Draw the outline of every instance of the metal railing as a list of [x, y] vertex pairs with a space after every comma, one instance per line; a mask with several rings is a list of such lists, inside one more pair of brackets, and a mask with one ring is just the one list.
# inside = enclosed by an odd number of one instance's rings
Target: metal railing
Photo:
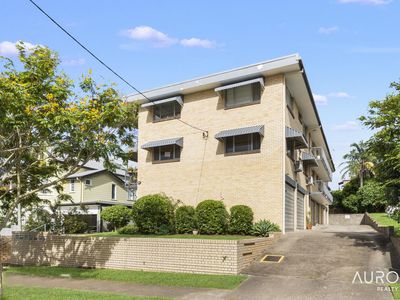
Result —
[[330, 166], [329, 162], [322, 147], [312, 147], [311, 150], [311, 152], [316, 159], [321, 161], [325, 170], [330, 178], [332, 178], [332, 170]]
[[333, 201], [333, 197], [331, 193], [327, 183], [323, 181], [319, 180], [317, 180], [314, 185], [315, 187], [315, 189], [313, 188], [312, 192], [319, 192], [323, 194], [327, 199], [328, 201], [332, 203]]

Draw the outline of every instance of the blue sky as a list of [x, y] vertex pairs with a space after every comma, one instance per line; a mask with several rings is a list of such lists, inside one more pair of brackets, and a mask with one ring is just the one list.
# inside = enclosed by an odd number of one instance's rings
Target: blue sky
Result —
[[[359, 124], [357, 118], [366, 112], [368, 102], [373, 99], [380, 99], [390, 92], [389, 83], [400, 79], [400, 40], [398, 36], [398, 20], [400, 13], [400, 1], [394, 0], [259, 1], [160, 1], [94, 1], [60, 1], [36, 0], [38, 4], [109, 64], [138, 88], [142, 90], [265, 60], [298, 52], [303, 59], [337, 169], [351, 142], [369, 138], [370, 132]], [[91, 68], [96, 79], [105, 82], [116, 82], [123, 94], [133, 91], [81, 49], [38, 11], [26, 0], [2, 1], [2, 25], [0, 29], [0, 55], [14, 56], [13, 44], [20, 39], [33, 44], [42, 44], [58, 51], [63, 62], [62, 67], [71, 77], [76, 78]], [[332, 187], [336, 188], [340, 175], [337, 171]]]

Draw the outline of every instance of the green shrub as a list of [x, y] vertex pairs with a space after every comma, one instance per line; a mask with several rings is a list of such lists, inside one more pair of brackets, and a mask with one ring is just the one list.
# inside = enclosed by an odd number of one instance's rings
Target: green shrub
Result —
[[116, 205], [105, 208], [101, 213], [101, 218], [109, 223], [111, 227], [115, 230], [126, 225], [130, 222], [131, 218], [131, 211], [125, 206], [119, 205]]
[[175, 229], [174, 206], [172, 200], [168, 197], [164, 195], [160, 194], [154, 194], [141, 197], [135, 202], [132, 209], [133, 220], [137, 226], [140, 233], [149, 234], [165, 234], [174, 233]]
[[279, 232], [281, 231], [278, 225], [268, 220], [263, 219], [255, 223], [252, 230], [252, 235], [264, 237], [269, 236], [267, 235], [271, 232]]
[[83, 219], [76, 215], [66, 215], [63, 222], [64, 229], [66, 234], [74, 234], [85, 233], [88, 229], [88, 224]]
[[190, 206], [182, 206], [178, 208], [177, 209], [175, 213], [176, 225], [176, 232], [179, 233], [192, 233], [194, 229], [196, 229], [195, 211], [194, 207]]
[[117, 232], [120, 234], [125, 234], [129, 235], [130, 234], [134, 234], [138, 233], [138, 229], [136, 225], [134, 224], [129, 224], [125, 226], [118, 229]]
[[44, 231], [45, 224], [46, 226], [46, 230], [50, 230], [51, 228], [51, 215], [49, 212], [42, 208], [37, 208], [36, 210], [32, 211], [32, 212], [29, 216], [24, 228], [24, 230], [29, 231]]
[[245, 235], [250, 233], [252, 229], [253, 221], [253, 213], [252, 209], [248, 206], [244, 205], [235, 205], [237, 206], [232, 206], [230, 210], [229, 233], [234, 234], [236, 234]]
[[212, 200], [204, 200], [197, 205], [196, 210], [196, 217], [198, 228], [201, 234], [223, 234], [227, 231], [228, 221], [228, 214], [225, 207], [224, 203], [222, 201]]

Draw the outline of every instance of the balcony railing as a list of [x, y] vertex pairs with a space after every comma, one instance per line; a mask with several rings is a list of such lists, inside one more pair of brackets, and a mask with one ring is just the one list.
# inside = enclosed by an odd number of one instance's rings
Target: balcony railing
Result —
[[331, 203], [333, 202], [333, 197], [331, 193], [327, 183], [323, 181], [320, 180], [316, 180], [314, 184], [311, 191], [311, 194], [315, 194], [320, 193]]
[[326, 173], [329, 178], [329, 182], [332, 178], [332, 170], [330, 166], [329, 162], [322, 147], [312, 147], [311, 150], [311, 152], [313, 155], [317, 160], [322, 162], [322, 165]]

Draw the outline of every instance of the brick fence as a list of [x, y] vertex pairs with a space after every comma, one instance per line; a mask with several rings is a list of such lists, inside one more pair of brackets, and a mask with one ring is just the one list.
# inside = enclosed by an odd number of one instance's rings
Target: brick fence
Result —
[[267, 247], [280, 237], [280, 233], [275, 233], [271, 238], [256, 238], [241, 240], [182, 239], [174, 238], [131, 238], [109, 237], [90, 237], [66, 235], [55, 235], [44, 233], [13, 233], [12, 240], [12, 252], [8, 263], [18, 265], [40, 265], [74, 267], [125, 269], [135, 270], [216, 274], [237, 274], [254, 260], [259, 259]]

